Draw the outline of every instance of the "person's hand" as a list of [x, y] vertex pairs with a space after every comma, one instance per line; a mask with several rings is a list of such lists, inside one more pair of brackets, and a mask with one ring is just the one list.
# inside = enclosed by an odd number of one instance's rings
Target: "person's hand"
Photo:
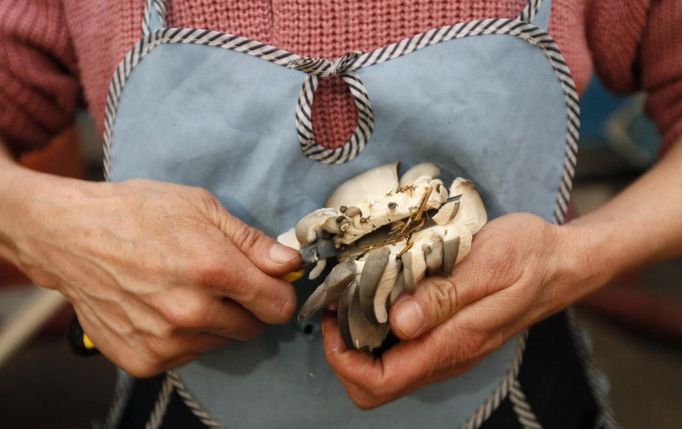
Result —
[[81, 324], [98, 349], [118, 366], [136, 376], [150, 376], [189, 361], [199, 354], [220, 346], [230, 339], [249, 340], [258, 335], [264, 323], [283, 323], [291, 317], [296, 307], [296, 297], [291, 284], [277, 278], [295, 269], [301, 263], [298, 254], [238, 220], [224, 209], [214, 196], [202, 189], [144, 180], [131, 181], [118, 184], [96, 184], [49, 177], [41, 179], [43, 190], [29, 197], [34, 198], [29, 215], [14, 220], [15, 231], [12, 235], [16, 264], [39, 285], [60, 291], [73, 303]]
[[[566, 232], [562, 228], [548, 224], [538, 217], [527, 214], [506, 215], [491, 222], [481, 230], [474, 240], [471, 252], [455, 269], [451, 278], [427, 277], [418, 287], [416, 293], [403, 295], [390, 310], [390, 323], [393, 331], [402, 341], [378, 357], [359, 351], [347, 350], [341, 337], [333, 313], [326, 313], [323, 322], [324, 348], [330, 365], [345, 387], [352, 401], [363, 409], [373, 408], [398, 398], [422, 386], [452, 377], [467, 371], [511, 337], [545, 317], [569, 305], [589, 291], [575, 286], [588, 279], [577, 274], [575, 268], [582, 264], [582, 276], [588, 276], [587, 260], [576, 262], [568, 256]], [[589, 284], [599, 283], [590, 279]]]

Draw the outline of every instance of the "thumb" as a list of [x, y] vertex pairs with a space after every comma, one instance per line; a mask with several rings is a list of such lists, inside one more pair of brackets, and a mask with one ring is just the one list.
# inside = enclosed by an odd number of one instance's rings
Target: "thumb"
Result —
[[287, 246], [282, 245], [261, 231], [246, 224], [225, 210], [223, 210], [221, 222], [219, 222], [220, 228], [231, 242], [252, 262], [260, 269], [267, 274], [271, 276], [278, 277], [288, 273], [298, 268], [301, 263], [301, 258], [299, 252]]
[[443, 323], [453, 316], [462, 305], [459, 301], [457, 288], [452, 277], [444, 277], [434, 276], [426, 279], [421, 283], [414, 294], [404, 294], [392, 307], [390, 313], [390, 321], [393, 332], [402, 339], [407, 340], [413, 339]]

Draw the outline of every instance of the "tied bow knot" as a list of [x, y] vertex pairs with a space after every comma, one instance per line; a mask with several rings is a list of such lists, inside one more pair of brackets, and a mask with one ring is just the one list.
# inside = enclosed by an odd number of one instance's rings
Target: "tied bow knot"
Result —
[[[355, 158], [365, 147], [373, 131], [373, 112], [367, 91], [360, 77], [356, 71], [361, 67], [358, 60], [362, 57], [363, 53], [359, 51], [352, 51], [343, 56], [332, 61], [323, 58], [307, 57], [299, 57], [289, 62], [287, 67], [306, 73], [299, 95], [296, 111], [296, 127], [301, 150], [306, 157], [327, 164], [340, 164]], [[316, 142], [313, 129], [312, 116], [312, 107], [315, 94], [320, 82], [324, 77], [338, 77], [345, 82], [355, 105], [358, 114], [356, 127], [353, 134], [343, 146], [332, 149], [324, 147]]]
[[289, 67], [312, 75], [322, 77], [339, 76], [350, 71], [355, 62], [364, 53], [360, 51], [352, 51], [332, 61], [323, 58], [315, 57], [303, 57], [293, 60], [289, 63]]

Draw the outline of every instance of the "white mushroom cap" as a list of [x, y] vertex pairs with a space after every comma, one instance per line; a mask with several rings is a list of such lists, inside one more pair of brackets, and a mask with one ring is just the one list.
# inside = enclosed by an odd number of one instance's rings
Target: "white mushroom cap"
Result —
[[415, 183], [420, 177], [426, 176], [430, 178], [435, 178], [439, 177], [440, 173], [440, 168], [436, 165], [432, 163], [420, 163], [407, 170], [400, 179], [400, 187]]
[[295, 228], [295, 234], [297, 239], [301, 246], [306, 246], [315, 241], [323, 230], [331, 233], [338, 232], [337, 226], [335, 220], [338, 217], [339, 213], [332, 209], [326, 208], [322, 208], [311, 213], [302, 218], [297, 224]]
[[294, 228], [290, 228], [290, 229], [283, 233], [276, 238], [279, 243], [294, 249], [300, 251], [301, 247], [300, 243], [296, 237], [296, 233]]
[[455, 223], [466, 225], [473, 234], [477, 233], [487, 222], [487, 212], [479, 194], [474, 185], [470, 180], [462, 178], [456, 178], [453, 182], [450, 188], [450, 196], [461, 195], [459, 209], [454, 218]]
[[326, 202], [326, 207], [337, 209], [342, 206], [354, 206], [363, 201], [373, 201], [378, 200], [385, 196], [387, 193], [395, 191], [398, 187], [399, 183], [397, 175], [399, 163], [395, 162], [368, 170], [348, 180], [338, 187], [329, 197]]

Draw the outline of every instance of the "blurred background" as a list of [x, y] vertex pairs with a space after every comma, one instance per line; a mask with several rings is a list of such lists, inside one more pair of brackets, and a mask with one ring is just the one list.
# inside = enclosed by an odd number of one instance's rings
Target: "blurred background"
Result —
[[[624, 428], [681, 428], [682, 421], [682, 259], [630, 273], [576, 306], [578, 318], [590, 336], [596, 366], [607, 376], [612, 404], [618, 421]], [[44, 293], [31, 285], [21, 274], [0, 261], [0, 428], [87, 428], [104, 417], [112, 397], [116, 369], [101, 356], [85, 358], [72, 355], [64, 339], [64, 332], [72, 312], [58, 295]], [[597, 207], [651, 166], [657, 160], [659, 136], [642, 111], [643, 94], [625, 98], [612, 95], [595, 79], [583, 98], [581, 150], [571, 209], [574, 216], [584, 214]], [[101, 180], [101, 140], [84, 113], [76, 127], [57, 137], [48, 148], [24, 157], [21, 161], [30, 168], [67, 176]]]

